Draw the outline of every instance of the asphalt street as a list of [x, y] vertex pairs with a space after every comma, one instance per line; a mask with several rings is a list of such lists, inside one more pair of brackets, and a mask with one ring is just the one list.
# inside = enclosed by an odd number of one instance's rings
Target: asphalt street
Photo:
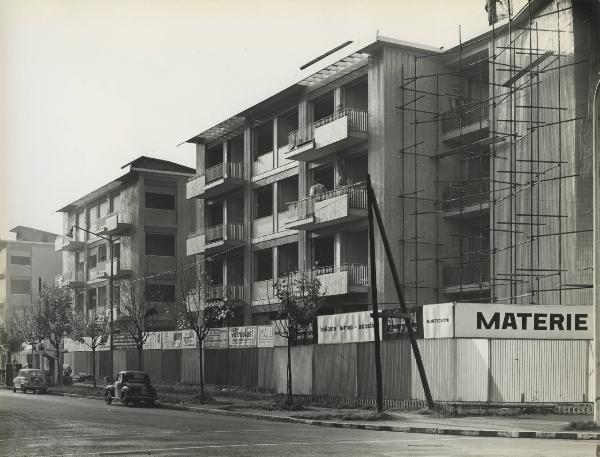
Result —
[[328, 428], [169, 410], [139, 406], [124, 407], [115, 402], [110, 406], [96, 400], [0, 391], [0, 456], [38, 456], [149, 455], [172, 456], [194, 455], [211, 456], [362, 456], [529, 456], [596, 456], [596, 442], [528, 439], [484, 438], [412, 434]]

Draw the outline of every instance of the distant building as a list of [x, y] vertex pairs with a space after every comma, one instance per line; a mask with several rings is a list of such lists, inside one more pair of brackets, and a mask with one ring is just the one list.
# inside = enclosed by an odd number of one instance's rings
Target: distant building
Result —
[[147, 297], [157, 297], [158, 316], [155, 321], [156, 329], [173, 329], [177, 323], [174, 308], [177, 279], [177, 269], [194, 260], [187, 258], [185, 250], [186, 235], [191, 230], [195, 207], [185, 198], [185, 186], [188, 178], [194, 175], [195, 169], [171, 162], [142, 156], [121, 168], [127, 168], [127, 173], [60, 209], [63, 214], [63, 235], [56, 239], [56, 251], [63, 252], [63, 278], [75, 291], [76, 308], [85, 311], [96, 309], [101, 312], [109, 310], [108, 280], [110, 273], [109, 244], [106, 240], [80, 229], [74, 228], [70, 237], [68, 232], [75, 226], [113, 240], [113, 285], [115, 318], [119, 312], [120, 290], [122, 281], [129, 281], [151, 276], [145, 283]]
[[54, 242], [57, 236], [56, 234], [32, 228], [21, 226], [17, 226], [9, 231], [16, 234], [16, 240], [0, 240], [0, 325], [3, 325], [10, 314], [18, 313], [25, 307], [31, 305], [33, 295], [38, 292], [40, 281], [52, 280], [62, 272], [62, 257], [54, 251]]

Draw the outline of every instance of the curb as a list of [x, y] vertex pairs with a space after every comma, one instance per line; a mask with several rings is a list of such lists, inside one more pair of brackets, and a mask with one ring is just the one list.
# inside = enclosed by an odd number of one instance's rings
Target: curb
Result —
[[[600, 432], [557, 432], [489, 430], [471, 429], [461, 429], [430, 427], [381, 425], [365, 423], [341, 422], [308, 419], [280, 416], [275, 416], [257, 413], [240, 412], [216, 409], [160, 403], [156, 403], [156, 407], [165, 409], [219, 415], [232, 417], [251, 418], [272, 421], [327, 427], [365, 430], [409, 433], [482, 437], [505, 438], [552, 439], [575, 440], [600, 440]], [[52, 395], [99, 400], [103, 401], [103, 397], [96, 397], [65, 393], [48, 393]]]

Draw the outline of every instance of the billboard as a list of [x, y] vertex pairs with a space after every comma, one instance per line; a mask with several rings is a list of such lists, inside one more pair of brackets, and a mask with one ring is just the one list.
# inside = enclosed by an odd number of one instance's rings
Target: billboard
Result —
[[257, 347], [257, 326], [246, 326], [242, 327], [229, 327], [229, 348], [246, 348]]
[[455, 336], [467, 338], [530, 339], [593, 339], [593, 307], [586, 305], [515, 305], [464, 303], [456, 303], [454, 312], [455, 324]]
[[443, 303], [423, 306], [422, 317], [423, 336], [425, 339], [442, 338], [450, 338], [454, 337], [454, 303]]
[[[317, 320], [318, 336], [318, 344], [332, 344], [374, 341], [373, 319], [370, 311], [364, 311], [362, 312], [347, 313], [332, 315], [318, 316]], [[381, 318], [379, 320], [380, 329], [382, 329]], [[382, 333], [380, 331], [380, 339]]]
[[229, 336], [227, 328], [211, 328], [203, 341], [203, 347], [210, 349], [227, 349], [229, 345]]
[[262, 325], [257, 327], [257, 346], [262, 348], [267, 347], [273, 347], [274, 339], [274, 330], [273, 325]]

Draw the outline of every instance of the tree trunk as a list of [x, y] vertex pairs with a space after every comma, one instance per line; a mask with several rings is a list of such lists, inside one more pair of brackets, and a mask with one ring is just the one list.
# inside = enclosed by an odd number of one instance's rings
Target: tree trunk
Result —
[[55, 365], [55, 383], [57, 386], [61, 384], [61, 376], [60, 372], [62, 368], [60, 360], [60, 346], [55, 346], [54, 348], [56, 352]]
[[138, 352], [138, 371], [143, 371], [143, 345], [139, 345], [137, 346]]
[[287, 404], [290, 408], [293, 404], [292, 389], [292, 380], [291, 357], [291, 343], [288, 338], [287, 359]]
[[204, 378], [203, 357], [203, 342], [200, 338], [199, 343], [199, 356], [200, 378], [200, 393], [202, 400], [204, 397]]
[[31, 362], [31, 367], [29, 368], [34, 368], [34, 345], [32, 341], [31, 346], [31, 357], [32, 355]]
[[95, 361], [95, 357], [96, 347], [92, 348], [92, 372], [93, 380], [92, 380], [94, 390], [96, 387], [96, 372]]

